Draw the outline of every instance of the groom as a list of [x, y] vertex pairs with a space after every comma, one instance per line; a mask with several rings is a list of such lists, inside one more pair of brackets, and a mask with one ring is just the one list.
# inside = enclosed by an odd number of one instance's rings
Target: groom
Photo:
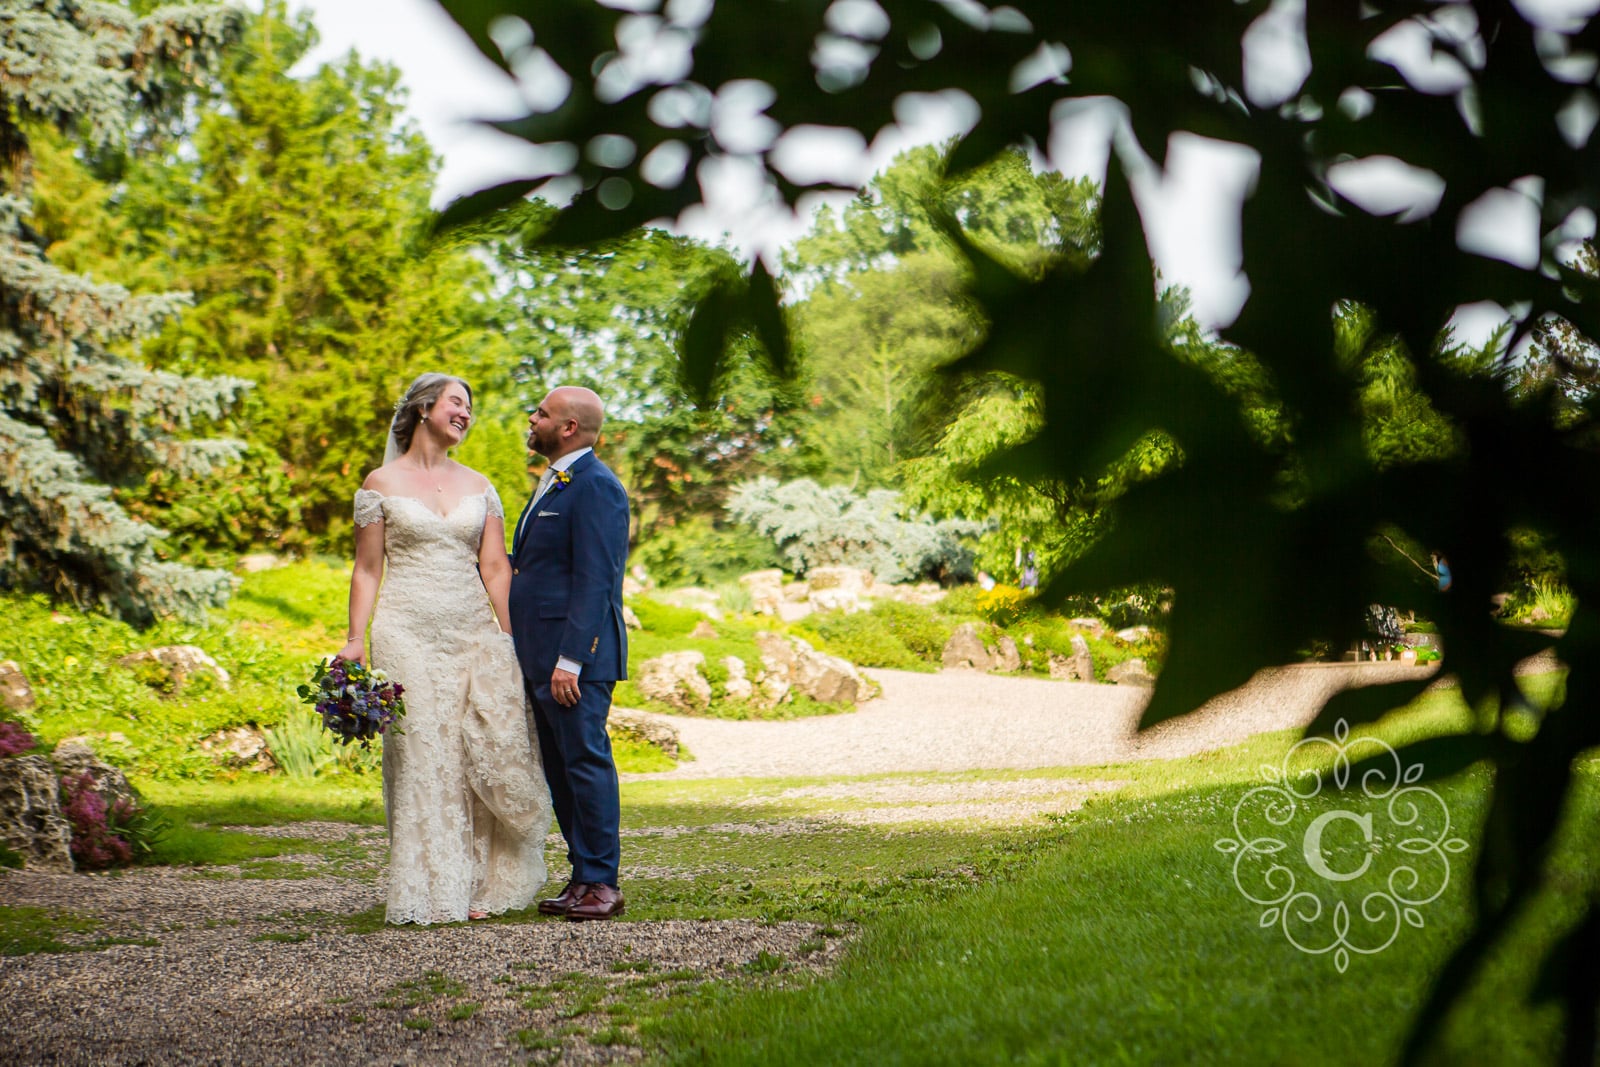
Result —
[[539, 912], [578, 921], [611, 919], [625, 911], [618, 885], [620, 804], [618, 779], [606, 726], [614, 683], [626, 677], [626, 631], [623, 619], [622, 583], [628, 546], [629, 502], [622, 484], [592, 451], [605, 416], [600, 398], [587, 388], [556, 387], [529, 416], [528, 447], [549, 459], [547, 470], [517, 524], [511, 556], [513, 574], [510, 595], [511, 629], [533, 715], [556, 817], [567, 844], [572, 877], [558, 896], [539, 902]]

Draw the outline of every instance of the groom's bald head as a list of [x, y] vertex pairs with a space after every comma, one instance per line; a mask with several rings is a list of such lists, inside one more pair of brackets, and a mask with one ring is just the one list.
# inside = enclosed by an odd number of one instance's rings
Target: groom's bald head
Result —
[[531, 449], [551, 459], [595, 444], [604, 421], [603, 405], [598, 395], [585, 387], [563, 386], [552, 390], [540, 405], [530, 414], [528, 444]]
[[551, 391], [545, 402], [545, 407], [556, 417], [562, 419], [570, 418], [576, 422], [579, 435], [586, 438], [582, 444], [592, 446], [598, 436], [604, 421], [603, 403], [595, 392], [587, 388], [575, 386], [561, 386]]

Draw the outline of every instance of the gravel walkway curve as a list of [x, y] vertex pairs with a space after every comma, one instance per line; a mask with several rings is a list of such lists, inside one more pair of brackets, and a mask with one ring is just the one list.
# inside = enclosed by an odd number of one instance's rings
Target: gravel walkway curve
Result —
[[1246, 686], [1210, 701], [1195, 714], [1143, 734], [1137, 733], [1138, 719], [1150, 696], [1150, 689], [947, 671], [932, 674], [887, 670], [865, 671], [882, 686], [882, 695], [851, 714], [782, 721], [747, 722], [664, 715], [678, 729], [681, 742], [695, 758], [670, 772], [629, 777], [669, 778], [772, 777], [1068, 767], [1181, 756], [1233, 744], [1263, 732], [1304, 727], [1331, 695], [1348, 687], [1417, 678], [1433, 669], [1396, 663], [1293, 665], [1260, 672]]

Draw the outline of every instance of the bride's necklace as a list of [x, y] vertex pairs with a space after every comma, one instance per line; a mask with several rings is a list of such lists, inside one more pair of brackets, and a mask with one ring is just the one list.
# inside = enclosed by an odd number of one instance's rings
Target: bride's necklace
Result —
[[[430, 477], [437, 478], [437, 475], [430, 474], [430, 468], [426, 468], [418, 465], [412, 465], [408, 464], [408, 468]], [[445, 489], [444, 484], [436, 482], [435, 487], [435, 492], [440, 494], [444, 493]]]

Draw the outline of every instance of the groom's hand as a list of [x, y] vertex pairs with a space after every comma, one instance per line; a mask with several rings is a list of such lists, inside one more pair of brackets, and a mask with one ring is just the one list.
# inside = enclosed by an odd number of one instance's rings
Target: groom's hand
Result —
[[573, 707], [578, 703], [580, 695], [578, 680], [578, 675], [558, 667], [553, 671], [551, 681], [551, 692], [555, 700], [560, 704], [566, 707]]

